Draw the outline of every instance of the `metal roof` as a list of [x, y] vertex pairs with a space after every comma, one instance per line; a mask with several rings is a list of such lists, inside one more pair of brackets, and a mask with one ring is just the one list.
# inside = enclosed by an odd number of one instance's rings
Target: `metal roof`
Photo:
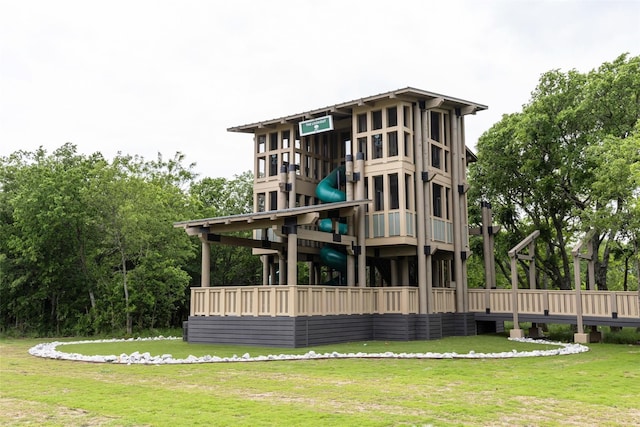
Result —
[[457, 98], [417, 89], [410, 87], [400, 89], [350, 101], [318, 109], [278, 118], [254, 123], [236, 126], [226, 129], [231, 132], [252, 133], [259, 129], [269, 127], [279, 124], [290, 123], [294, 123], [328, 114], [339, 114], [350, 115], [354, 107], [375, 103], [377, 101], [388, 99], [400, 98], [415, 102], [416, 101], [428, 101], [432, 99], [442, 98], [446, 104], [455, 108], [469, 108], [471, 113], [488, 109], [486, 105], [464, 100]]

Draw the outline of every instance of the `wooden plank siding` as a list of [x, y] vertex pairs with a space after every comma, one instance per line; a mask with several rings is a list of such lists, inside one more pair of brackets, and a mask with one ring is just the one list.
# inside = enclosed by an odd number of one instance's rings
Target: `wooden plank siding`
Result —
[[462, 315], [452, 313], [427, 315], [409, 314], [410, 315], [392, 314], [379, 315], [375, 314], [354, 315], [282, 317], [263, 316], [251, 317], [229, 316], [191, 316], [185, 326], [186, 341], [193, 343], [210, 343], [231, 344], [294, 348], [345, 342], [373, 340], [396, 341], [407, 341], [421, 339], [438, 339], [448, 336], [475, 335], [475, 321], [472, 314]]

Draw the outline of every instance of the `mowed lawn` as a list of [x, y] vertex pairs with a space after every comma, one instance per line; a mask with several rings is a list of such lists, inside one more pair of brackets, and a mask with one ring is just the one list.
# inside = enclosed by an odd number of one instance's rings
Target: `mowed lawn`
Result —
[[[265, 362], [157, 366], [98, 364], [43, 359], [30, 356], [27, 349], [45, 340], [0, 339], [0, 425], [101, 426], [419, 426], [427, 425], [548, 426], [566, 425], [621, 426], [640, 425], [640, 346], [605, 344], [590, 344], [590, 351], [579, 355], [509, 359], [455, 360], [360, 359], [354, 360], [273, 361]], [[500, 336], [480, 336], [407, 343], [389, 342], [354, 343], [312, 348], [317, 352], [391, 351], [396, 352], [477, 352], [521, 350], [545, 348], [539, 345], [513, 343]], [[160, 353], [229, 356], [233, 354], [279, 354], [284, 350], [248, 347], [206, 346], [167, 341], [129, 347], [125, 351]], [[123, 347], [86, 346], [60, 346], [61, 351], [92, 351], [96, 354], [112, 354]], [[294, 349], [286, 353], [304, 353], [309, 349]]]

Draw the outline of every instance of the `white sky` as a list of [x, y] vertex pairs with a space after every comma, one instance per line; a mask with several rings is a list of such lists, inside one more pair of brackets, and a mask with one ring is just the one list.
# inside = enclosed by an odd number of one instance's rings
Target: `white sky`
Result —
[[42, 146], [51, 152], [66, 142], [75, 143], [81, 153], [100, 152], [109, 159], [119, 151], [153, 160], [159, 151], [167, 159], [180, 150], [202, 176], [229, 177], [253, 169], [252, 135], [226, 132], [228, 127], [281, 117], [409, 86], [489, 105], [489, 110], [467, 117], [467, 145], [474, 147], [478, 137], [505, 114], [519, 111], [536, 85], [541, 74], [552, 69], [588, 71], [625, 53], [640, 55], [640, 0], [611, 1], [441, 0], [332, 0], [136, 1], [0, 0], [0, 157], [20, 149], [32, 151]]

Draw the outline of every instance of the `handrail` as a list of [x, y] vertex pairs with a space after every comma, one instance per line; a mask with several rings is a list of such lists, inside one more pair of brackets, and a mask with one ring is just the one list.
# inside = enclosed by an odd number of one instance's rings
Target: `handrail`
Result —
[[[380, 314], [418, 314], [418, 287], [395, 287], [369, 288], [298, 285], [294, 287], [284, 286], [195, 287], [191, 289], [191, 316], [306, 316]], [[586, 316], [610, 319], [640, 319], [640, 304], [635, 291], [583, 291], [580, 297], [580, 303]], [[516, 291], [517, 310], [520, 314], [546, 316], [577, 316], [577, 294], [572, 290], [557, 290], [525, 289]], [[513, 311], [512, 289], [469, 289], [469, 312], [480, 313], [489, 308], [486, 314], [506, 315]], [[435, 313], [456, 313], [455, 301], [456, 291], [451, 288], [434, 288], [429, 297], [432, 301]], [[484, 304], [486, 294], [490, 297], [488, 305]]]
[[539, 236], [540, 232], [539, 230], [535, 230], [513, 248], [509, 251], [511, 275], [512, 294], [513, 320], [514, 326], [510, 333], [511, 338], [520, 338], [524, 336], [523, 331], [519, 328], [518, 313], [518, 302], [517, 298], [518, 284], [517, 265], [518, 253], [523, 250], [526, 246], [529, 246], [529, 253], [527, 257], [523, 257], [520, 259], [528, 259], [530, 263], [529, 275], [530, 287], [534, 288], [535, 282], [535, 239]]
[[594, 278], [595, 270], [593, 262], [593, 249], [589, 247], [587, 254], [583, 256], [580, 252], [584, 244], [591, 240], [594, 234], [594, 230], [590, 230], [583, 239], [576, 244], [572, 250], [574, 273], [574, 281], [576, 297], [577, 325], [577, 333], [583, 335], [584, 333], [584, 327], [582, 321], [582, 313], [581, 280], [580, 258], [584, 258], [589, 260], [589, 273], [591, 285], [593, 286], [595, 282]]
[[509, 257], [513, 257], [531, 243], [539, 236], [540, 232], [539, 230], [535, 230], [524, 239], [515, 246], [508, 252], [509, 256]]
[[[610, 319], [640, 319], [640, 304], [635, 291], [583, 291], [580, 295], [580, 305], [584, 307], [583, 314], [592, 317], [600, 317]], [[558, 290], [524, 289], [517, 292], [518, 313], [522, 314], [546, 316], [577, 316], [578, 301], [576, 293], [572, 290]], [[489, 294], [489, 312], [493, 314], [507, 314], [512, 312], [512, 289], [495, 289], [488, 291], [484, 289], [469, 289], [470, 305], [470, 311], [477, 313], [485, 312], [484, 297]]]

